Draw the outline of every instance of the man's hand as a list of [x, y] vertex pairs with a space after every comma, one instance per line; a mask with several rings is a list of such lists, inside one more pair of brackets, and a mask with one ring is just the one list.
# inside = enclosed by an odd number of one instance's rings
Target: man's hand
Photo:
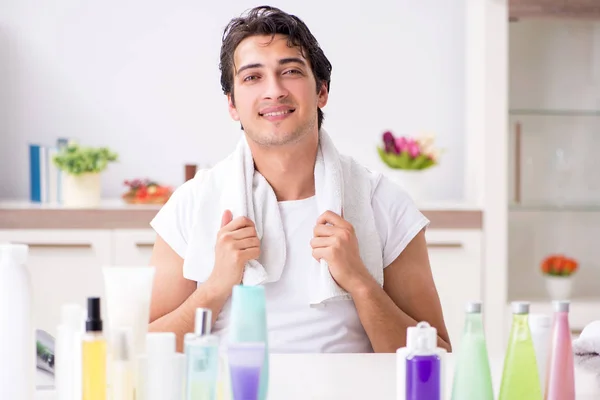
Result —
[[231, 211], [226, 210], [222, 217], [221, 228], [218, 233], [215, 249], [215, 264], [212, 272], [209, 278], [209, 282], [220, 291], [225, 291], [230, 294], [232, 287], [242, 282], [244, 267], [247, 261], [258, 258], [260, 254], [260, 241], [257, 236], [254, 223], [249, 219], [245, 217], [240, 217], [233, 219]]
[[352, 294], [356, 290], [360, 288], [362, 284], [368, 281], [371, 277], [360, 257], [358, 243], [353, 226], [347, 221], [340, 216], [330, 211], [326, 211], [317, 220], [317, 224], [314, 229], [314, 237], [310, 243], [313, 249], [312, 254], [317, 261], [323, 259], [328, 262], [330, 272], [335, 281], [344, 289]]

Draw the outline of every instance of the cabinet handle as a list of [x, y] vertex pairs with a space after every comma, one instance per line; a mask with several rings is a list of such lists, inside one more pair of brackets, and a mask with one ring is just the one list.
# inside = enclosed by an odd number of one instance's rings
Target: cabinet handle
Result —
[[145, 243], [139, 242], [141, 243], [136, 243], [136, 247], [139, 248], [152, 248], [154, 245], [154, 243]]
[[427, 247], [432, 248], [462, 248], [463, 244], [459, 242], [451, 242], [443, 243], [439, 242], [437, 243], [429, 243], [428, 242]]
[[30, 248], [82, 248], [91, 249], [92, 245], [88, 243], [22, 243], [28, 246]]

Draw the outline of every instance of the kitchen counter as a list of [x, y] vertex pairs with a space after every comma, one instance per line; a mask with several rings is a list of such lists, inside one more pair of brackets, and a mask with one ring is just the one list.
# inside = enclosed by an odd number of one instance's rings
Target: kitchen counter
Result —
[[[120, 199], [106, 199], [98, 207], [82, 209], [67, 208], [61, 205], [51, 204], [39, 204], [26, 201], [0, 201], [0, 229], [147, 229], [151, 220], [161, 207], [160, 205], [128, 205]], [[482, 229], [483, 211], [476, 207], [461, 203], [432, 203], [419, 205], [420, 209], [431, 222], [430, 229]]]
[[[386, 354], [270, 354], [269, 399], [301, 400], [310, 399], [346, 399], [350, 400], [361, 399], [398, 400], [396, 384], [396, 353]], [[600, 398], [600, 389], [593, 374], [576, 366], [575, 372], [576, 396], [578, 400], [591, 400]], [[493, 386], [496, 398], [499, 392], [505, 355], [497, 354], [490, 357], [490, 364]], [[448, 354], [445, 358], [445, 373], [443, 385], [446, 399], [450, 399], [454, 374], [455, 354]], [[44, 389], [40, 388], [36, 391], [35, 400], [58, 400], [54, 390], [50, 388]]]

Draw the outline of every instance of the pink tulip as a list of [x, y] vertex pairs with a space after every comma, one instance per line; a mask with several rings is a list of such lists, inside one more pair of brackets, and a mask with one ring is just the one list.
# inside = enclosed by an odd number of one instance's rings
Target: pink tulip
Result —
[[420, 155], [420, 151], [419, 146], [416, 142], [413, 141], [413, 142], [409, 144], [408, 149], [409, 155], [413, 158], [415, 158], [419, 156]]
[[396, 139], [396, 146], [399, 150], [400, 153], [408, 150], [408, 142], [406, 138], [404, 137], [399, 137], [397, 138]]

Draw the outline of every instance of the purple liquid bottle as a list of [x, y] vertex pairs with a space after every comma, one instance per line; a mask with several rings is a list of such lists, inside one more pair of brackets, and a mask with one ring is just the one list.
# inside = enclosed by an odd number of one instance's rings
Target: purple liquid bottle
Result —
[[437, 333], [436, 329], [423, 322], [418, 324], [416, 328], [412, 329], [407, 340], [407, 346], [410, 352], [406, 359], [406, 395], [405, 400], [441, 400], [441, 391], [442, 387], [441, 382], [441, 360], [436, 351], [437, 345]]

